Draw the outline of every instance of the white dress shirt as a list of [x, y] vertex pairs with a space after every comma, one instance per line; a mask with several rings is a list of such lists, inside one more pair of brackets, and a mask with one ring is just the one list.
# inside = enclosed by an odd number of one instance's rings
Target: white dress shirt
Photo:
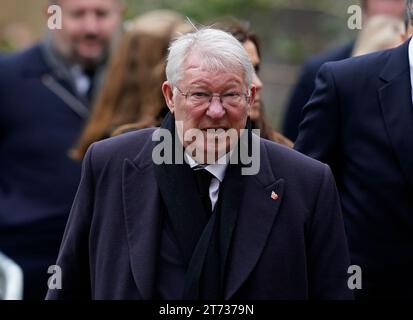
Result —
[[70, 72], [74, 80], [74, 81], [76, 88], [77, 93], [82, 96], [86, 96], [89, 89], [91, 85], [92, 85], [89, 77], [83, 72], [82, 68], [78, 65], [74, 66], [70, 69]]
[[[223, 181], [225, 174], [226, 168], [227, 168], [230, 156], [226, 155], [221, 158], [214, 164], [207, 165], [203, 168], [213, 175], [209, 189], [209, 195], [211, 202], [212, 206], [212, 210], [214, 210], [216, 204], [218, 199], [220, 183]], [[186, 153], [184, 153], [186, 159], [191, 168], [193, 168], [199, 165], [193, 158]]]
[[413, 104], [413, 43], [412, 39], [410, 39], [409, 46], [408, 54], [409, 58], [410, 72], [411, 89], [412, 102]]

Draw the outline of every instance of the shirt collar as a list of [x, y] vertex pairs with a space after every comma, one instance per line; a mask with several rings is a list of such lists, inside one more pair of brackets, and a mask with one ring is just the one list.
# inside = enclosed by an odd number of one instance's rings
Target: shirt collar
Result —
[[70, 71], [71, 75], [74, 80], [77, 92], [82, 96], [86, 95], [91, 85], [91, 81], [89, 77], [84, 73], [80, 65], [75, 65], [70, 68]]
[[412, 87], [412, 95], [413, 93], [413, 42], [412, 40], [413, 38], [411, 38], [409, 43], [408, 54], [409, 58], [410, 74], [410, 79]]
[[[225, 172], [232, 154], [232, 149], [231, 152], [218, 159], [215, 164], [210, 164], [205, 166], [204, 169], [208, 171], [216, 178], [221, 182], [223, 181], [225, 174]], [[199, 165], [192, 157], [185, 152], [184, 155], [187, 161], [191, 168], [193, 168]]]

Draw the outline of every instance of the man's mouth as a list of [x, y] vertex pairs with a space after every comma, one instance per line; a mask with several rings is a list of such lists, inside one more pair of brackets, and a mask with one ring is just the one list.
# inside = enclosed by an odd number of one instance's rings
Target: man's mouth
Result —
[[84, 39], [79, 43], [84, 44], [90, 46], [96, 46], [101, 45], [101, 42], [99, 40], [91, 39]]
[[212, 133], [214, 133], [214, 131], [226, 131], [229, 129], [225, 127], [209, 127], [207, 128], [200, 129], [205, 132], [210, 131]]

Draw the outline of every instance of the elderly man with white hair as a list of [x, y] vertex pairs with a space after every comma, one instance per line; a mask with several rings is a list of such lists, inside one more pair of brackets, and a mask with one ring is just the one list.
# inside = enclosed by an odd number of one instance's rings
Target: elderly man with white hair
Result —
[[180, 37], [170, 46], [166, 71], [167, 79], [162, 88], [170, 112], [159, 129], [145, 129], [95, 143], [88, 150], [83, 165], [83, 175], [65, 233], [57, 262], [62, 274], [61, 290], [49, 290], [47, 299], [163, 299], [167, 300], [230, 299], [349, 299], [353, 292], [347, 287], [348, 253], [338, 198], [332, 174], [327, 166], [273, 142], [259, 138], [250, 128], [248, 113], [254, 101], [256, 89], [252, 83], [253, 67], [244, 47], [231, 35], [223, 31], [206, 28]]

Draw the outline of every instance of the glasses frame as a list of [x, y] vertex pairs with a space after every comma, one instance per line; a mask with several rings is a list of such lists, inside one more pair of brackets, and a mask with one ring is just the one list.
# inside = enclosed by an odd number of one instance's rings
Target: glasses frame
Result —
[[[214, 93], [210, 93], [210, 96], [208, 101], [208, 105], [210, 105], [211, 104], [214, 97], [218, 97], [221, 105], [224, 106], [228, 105], [226, 104], [224, 104], [223, 101], [223, 96], [225, 96], [225, 94]], [[181, 95], [185, 97], [186, 100], [188, 100], [188, 96], [190, 95], [191, 91], [189, 88], [185, 94], [178, 86], [175, 86], [175, 87]], [[246, 98], [246, 99], [251, 97], [251, 94], [249, 93], [240, 92], [240, 97], [242, 96]], [[207, 104], [205, 103], [201, 104], [199, 105], [202, 105]]]

